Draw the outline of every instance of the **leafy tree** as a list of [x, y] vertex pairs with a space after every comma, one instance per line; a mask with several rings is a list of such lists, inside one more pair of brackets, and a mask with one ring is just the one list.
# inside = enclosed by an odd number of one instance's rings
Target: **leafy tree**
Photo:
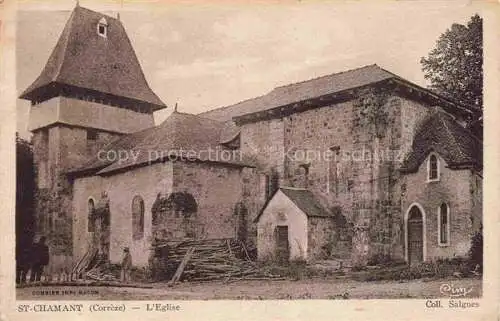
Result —
[[483, 101], [483, 63], [482, 18], [476, 14], [470, 19], [466, 25], [458, 24], [454, 24], [441, 35], [437, 41], [436, 46], [429, 54], [428, 57], [421, 57], [421, 62], [425, 76], [431, 83], [430, 88], [444, 96], [463, 105], [476, 107], [480, 111], [482, 111]]

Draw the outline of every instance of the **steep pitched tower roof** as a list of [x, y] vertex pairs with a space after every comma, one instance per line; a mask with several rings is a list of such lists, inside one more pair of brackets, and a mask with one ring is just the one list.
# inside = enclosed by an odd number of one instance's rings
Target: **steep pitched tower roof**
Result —
[[115, 18], [77, 6], [73, 11], [53, 51], [39, 77], [21, 94], [20, 98], [38, 102], [60, 95], [80, 95], [93, 96], [106, 101], [115, 102], [119, 105], [131, 105], [142, 106], [143, 111], [150, 112], [167, 107], [149, 87], [131, 43], [121, 22]]

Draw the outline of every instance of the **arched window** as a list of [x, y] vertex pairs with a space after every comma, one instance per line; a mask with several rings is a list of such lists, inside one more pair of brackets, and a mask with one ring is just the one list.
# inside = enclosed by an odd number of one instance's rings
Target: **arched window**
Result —
[[439, 179], [439, 161], [436, 155], [435, 154], [431, 154], [429, 157], [428, 164], [428, 181], [438, 181]]
[[94, 213], [95, 209], [95, 203], [93, 199], [89, 197], [88, 202], [88, 232], [95, 232], [96, 225]]
[[132, 203], [132, 231], [134, 240], [139, 240], [143, 238], [144, 234], [144, 216], [145, 208], [143, 199], [139, 196], [134, 196]]
[[450, 220], [449, 213], [449, 207], [444, 203], [439, 207], [438, 214], [438, 239], [439, 245], [444, 246], [449, 245]]

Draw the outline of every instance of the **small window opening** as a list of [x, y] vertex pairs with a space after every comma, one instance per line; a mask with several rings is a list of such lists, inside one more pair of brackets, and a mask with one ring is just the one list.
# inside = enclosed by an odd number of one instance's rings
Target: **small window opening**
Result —
[[439, 179], [439, 161], [436, 155], [432, 154], [429, 156], [428, 167], [428, 181], [438, 181]]
[[448, 245], [449, 243], [449, 209], [447, 205], [448, 204], [442, 204], [439, 209], [439, 215], [438, 220], [439, 230], [438, 235], [439, 233], [439, 245]]
[[144, 236], [144, 219], [145, 205], [143, 199], [139, 196], [135, 196], [132, 201], [132, 232], [134, 240], [141, 240]]
[[98, 136], [98, 134], [97, 130], [92, 129], [88, 129], [87, 132], [87, 140], [89, 141], [93, 141], [97, 140]]
[[107, 19], [103, 18], [98, 22], [97, 29], [97, 34], [103, 37], [107, 37], [107, 29], [108, 25], [106, 20]]
[[340, 153], [340, 146], [334, 146], [329, 149], [331, 153], [328, 163], [327, 176], [327, 193], [333, 193], [338, 197], [339, 189], [340, 165], [339, 159]]
[[91, 198], [89, 198], [88, 203], [88, 220], [87, 231], [90, 232], [95, 232], [96, 227], [95, 214], [94, 216], [95, 207], [95, 203], [93, 199]]

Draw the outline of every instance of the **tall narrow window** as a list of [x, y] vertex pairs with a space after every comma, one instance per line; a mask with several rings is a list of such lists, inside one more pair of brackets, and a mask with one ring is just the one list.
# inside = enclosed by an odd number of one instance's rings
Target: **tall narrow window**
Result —
[[309, 186], [309, 173], [310, 163], [307, 163], [299, 165], [303, 170], [303, 177], [302, 175], [303, 182], [301, 187], [306, 188], [306, 190]]
[[439, 208], [438, 219], [438, 229], [439, 245], [444, 246], [449, 245], [449, 209], [448, 205], [443, 203]]
[[139, 196], [134, 196], [132, 203], [132, 225], [133, 239], [138, 240], [142, 239], [144, 235], [144, 214], [145, 208], [143, 199]]
[[88, 232], [95, 232], [95, 218], [94, 214], [95, 208], [95, 203], [93, 199], [91, 197], [88, 201]]
[[438, 181], [439, 179], [439, 161], [436, 155], [432, 154], [429, 156], [428, 165], [428, 181]]
[[340, 146], [335, 146], [330, 148], [331, 156], [328, 162], [327, 183], [327, 192], [330, 193], [335, 194], [335, 196], [338, 196], [339, 188], [339, 172], [340, 168], [339, 164]]

